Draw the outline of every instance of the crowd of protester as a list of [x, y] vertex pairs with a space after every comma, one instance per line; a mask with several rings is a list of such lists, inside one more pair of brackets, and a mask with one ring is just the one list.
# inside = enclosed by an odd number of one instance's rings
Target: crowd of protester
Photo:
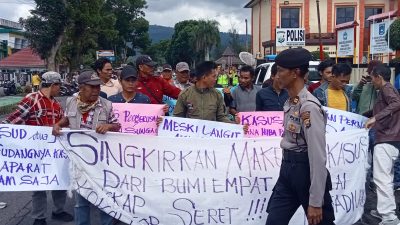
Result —
[[[233, 66], [225, 69], [210, 61], [198, 64], [193, 72], [187, 62], [180, 62], [173, 66], [166, 64], [161, 67], [160, 76], [155, 76], [156, 63], [147, 55], [137, 57], [135, 66], [127, 65], [117, 71], [117, 79], [113, 79], [114, 72], [111, 61], [105, 58], [98, 59], [90, 70], [84, 70], [74, 76], [79, 86], [79, 92], [67, 100], [65, 110], [54, 97], [58, 95], [62, 81], [58, 72], [48, 72], [33, 78], [34, 92], [25, 96], [18, 106], [17, 110], [8, 116], [2, 123], [34, 125], [32, 126], [53, 126], [53, 135], [59, 135], [62, 128], [94, 130], [99, 133], [105, 133], [109, 131], [119, 131], [120, 126], [112, 110], [112, 103], [164, 104], [163, 95], [177, 100], [176, 105], [172, 116], [240, 124], [238, 113], [252, 111], [283, 111], [285, 102], [289, 99], [288, 91], [281, 86], [277, 64], [272, 65], [271, 76], [261, 87], [254, 84], [255, 74], [254, 68], [250, 66], [242, 66], [238, 69]], [[370, 213], [382, 219], [382, 225], [400, 224], [395, 212], [394, 191], [400, 188], [400, 164], [397, 159], [400, 147], [400, 98], [397, 89], [400, 84], [400, 76], [396, 76], [394, 87], [390, 82], [391, 76], [391, 69], [379, 61], [373, 60], [369, 63], [367, 72], [355, 86], [349, 85], [352, 69], [348, 64], [326, 60], [319, 63], [318, 70], [321, 80], [306, 87], [319, 101], [321, 105], [370, 117], [366, 125], [369, 129], [370, 149], [373, 165], [368, 178], [369, 187], [376, 191], [378, 198], [377, 209]], [[64, 211], [66, 191], [52, 191], [54, 209], [51, 218], [67, 222], [75, 219], [77, 225], [90, 224], [90, 203], [77, 193], [75, 197], [76, 204], [74, 216]], [[32, 194], [32, 215], [35, 225], [45, 225], [47, 208], [46, 191], [39, 191]], [[112, 224], [114, 219], [99, 210], [102, 225]], [[168, 107], [164, 106], [164, 111], [168, 116]], [[400, 68], [396, 68], [396, 73], [400, 73]]]

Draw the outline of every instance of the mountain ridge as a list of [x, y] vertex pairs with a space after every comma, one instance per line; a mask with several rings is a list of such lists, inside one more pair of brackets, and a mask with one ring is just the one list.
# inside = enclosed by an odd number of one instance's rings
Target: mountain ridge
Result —
[[[150, 40], [151, 38], [153, 44], [156, 43], [160, 42], [162, 40], [166, 40], [171, 39], [174, 32], [174, 28], [172, 27], [163, 26], [159, 25], [150, 25], [149, 28], [149, 32]], [[227, 46], [230, 40], [229, 33], [225, 32], [220, 32], [221, 45], [223, 46]], [[246, 35], [242, 34], [239, 34], [240, 43], [245, 44], [246, 40]], [[250, 39], [250, 34], [249, 37]]]

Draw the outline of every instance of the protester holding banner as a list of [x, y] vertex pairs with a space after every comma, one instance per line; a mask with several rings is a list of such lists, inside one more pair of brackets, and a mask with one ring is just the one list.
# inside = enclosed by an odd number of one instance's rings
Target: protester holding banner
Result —
[[173, 82], [173, 85], [181, 90], [184, 90], [189, 87], [193, 85], [189, 80], [190, 78], [190, 72], [189, 65], [185, 62], [179, 62], [176, 66], [176, 71], [175, 69], [176, 75], [176, 77]]
[[394, 161], [399, 157], [400, 143], [400, 96], [393, 86], [390, 82], [391, 76], [391, 72], [390, 68], [384, 65], [377, 65], [372, 71], [371, 81], [375, 88], [379, 90], [376, 102], [373, 108], [373, 117], [367, 121], [366, 126], [368, 128], [374, 127], [376, 131], [376, 137], [373, 158], [373, 176], [374, 182], [377, 186], [377, 210], [382, 219], [381, 225], [396, 225], [400, 224], [400, 221], [396, 215], [396, 206], [393, 188], [393, 181], [394, 177], [393, 172]]
[[[96, 130], [97, 133], [103, 134], [109, 131], [119, 132], [120, 128], [120, 125], [113, 112], [112, 106], [111, 102], [103, 98], [99, 97], [100, 91], [101, 80], [97, 75], [95, 71], [85, 71], [79, 75], [78, 80], [79, 88], [80, 88], [78, 96], [74, 96], [67, 99], [65, 116], [57, 123], [53, 126], [53, 135], [57, 136], [61, 134], [61, 127], [68, 127], [75, 130]], [[90, 203], [78, 193], [76, 193], [75, 219], [76, 225], [90, 225]], [[102, 225], [112, 225], [113, 218], [99, 209], [96, 210], [100, 211]]]
[[214, 88], [217, 75], [215, 62], [207, 61], [200, 64], [196, 67], [196, 73], [197, 81], [194, 86], [189, 87], [180, 94], [174, 110], [174, 116], [179, 117], [198, 119], [231, 123], [231, 121], [226, 113], [226, 109], [223, 98], [220, 92]]
[[163, 96], [165, 95], [174, 99], [177, 99], [181, 91], [181, 90], [177, 88], [170, 84], [162, 78], [154, 76], [154, 68], [156, 64], [150, 57], [146, 55], [141, 55], [136, 60], [136, 68], [138, 72], [138, 84], [137, 91], [149, 97], [152, 104], [163, 104]]
[[267, 208], [268, 216], [266, 225], [287, 225], [299, 206], [302, 206], [307, 215], [309, 225], [326, 224], [334, 224], [334, 213], [331, 196], [329, 192], [331, 188], [331, 182], [329, 173], [326, 167], [326, 139], [325, 135], [326, 129], [326, 115], [317, 99], [308, 92], [304, 85], [304, 76], [308, 72], [309, 62], [311, 58], [310, 52], [301, 48], [283, 50], [276, 58], [275, 62], [278, 67], [277, 77], [281, 86], [287, 89], [290, 97], [284, 106], [284, 124], [285, 130], [281, 144], [283, 151], [283, 156], [280, 173], [279, 177], [275, 186]]
[[[7, 119], [2, 123], [21, 124], [36, 126], [52, 126], [62, 118], [63, 112], [60, 104], [54, 97], [58, 95], [60, 91], [61, 80], [61, 76], [59, 73], [50, 71], [43, 74], [42, 79], [41, 87], [39, 91], [29, 94], [21, 100], [16, 111], [9, 115]], [[32, 210], [31, 214], [34, 220], [34, 225], [46, 225], [47, 200], [46, 191], [34, 191], [32, 197]], [[59, 221], [68, 222], [73, 220], [73, 216], [64, 211], [64, 207], [66, 202], [66, 191], [63, 190], [59, 191], [55, 190], [51, 192], [55, 209], [52, 213], [52, 219], [59, 220]]]
[[257, 93], [256, 98], [256, 111], [283, 111], [283, 106], [286, 101], [289, 97], [287, 90], [280, 87], [279, 82], [276, 77], [277, 71], [277, 65], [273, 63], [271, 70], [271, 75], [272, 85], [266, 86], [268, 87], [263, 88]]
[[335, 62], [329, 59], [321, 62], [320, 63], [317, 68], [318, 71], [321, 77], [321, 79], [319, 82], [311, 84], [308, 88], [309, 93], [313, 93], [315, 89], [316, 89], [324, 83], [329, 82], [332, 75], [332, 68]]
[[239, 112], [249, 112], [256, 111], [256, 95], [259, 90], [261, 90], [261, 87], [253, 85], [254, 76], [255, 74], [254, 69], [250, 66], [246, 65], [241, 68], [239, 78], [239, 86], [232, 93], [232, 101], [230, 107], [230, 113], [235, 116]]
[[329, 82], [326, 82], [314, 91], [314, 96], [318, 98], [322, 105], [325, 106], [345, 111], [351, 111], [351, 100], [352, 86], [348, 85], [352, 71], [351, 66], [345, 63], [335, 64], [332, 68], [332, 76]]
[[105, 93], [108, 96], [106, 97], [110, 96], [115, 95], [122, 91], [122, 87], [121, 86], [117, 80], [112, 79], [113, 71], [112, 64], [111, 66], [111, 61], [107, 58], [102, 57], [95, 61], [93, 68], [96, 71], [102, 82], [101, 87], [101, 91]]
[[137, 72], [135, 68], [131, 66], [128, 65], [123, 68], [120, 75], [119, 80], [120, 83], [122, 87], [122, 92], [119, 93], [115, 95], [109, 97], [108, 100], [114, 103], [135, 103], [150, 104], [150, 98], [142, 93], [136, 92], [137, 82]]

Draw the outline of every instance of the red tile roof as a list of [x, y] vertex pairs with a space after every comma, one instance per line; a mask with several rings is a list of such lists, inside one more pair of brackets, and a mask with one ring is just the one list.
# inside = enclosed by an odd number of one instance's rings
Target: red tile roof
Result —
[[33, 52], [34, 51], [30, 48], [25, 48], [1, 60], [0, 61], [0, 68], [4, 68], [4, 67], [8, 68], [12, 67], [13, 68], [25, 68], [30, 67], [37, 68], [46, 67], [46, 65], [45, 61], [41, 59], [39, 55]]

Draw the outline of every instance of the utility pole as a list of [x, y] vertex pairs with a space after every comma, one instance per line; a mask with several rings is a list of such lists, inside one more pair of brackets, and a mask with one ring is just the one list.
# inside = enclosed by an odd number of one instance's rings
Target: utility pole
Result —
[[248, 45], [248, 23], [247, 19], [245, 19], [246, 33], [246, 41], [245, 45], [246, 47], [246, 51], [249, 52]]
[[319, 4], [319, 0], [316, 0], [317, 8], [318, 25], [319, 35], [319, 43], [320, 59], [321, 61], [324, 60], [323, 48], [321, 36], [321, 30], [320, 13]]

